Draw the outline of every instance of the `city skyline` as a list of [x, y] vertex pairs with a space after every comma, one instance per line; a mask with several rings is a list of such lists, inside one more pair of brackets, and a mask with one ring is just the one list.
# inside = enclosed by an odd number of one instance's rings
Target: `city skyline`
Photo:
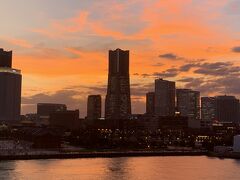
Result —
[[188, 180], [240, 179], [240, 97], [240, 0], [69, 0], [0, 0], [0, 139], [0, 179], [74, 179], [134, 179], [171, 179]]
[[[87, 109], [87, 114], [80, 114], [87, 119], [99, 119], [103, 117], [109, 120], [128, 119], [135, 115], [140, 114], [163, 116], [173, 116], [179, 113], [181, 116], [188, 117], [193, 126], [200, 127], [200, 120], [202, 128], [208, 125], [206, 124], [211, 121], [213, 123], [221, 120], [225, 123], [231, 114], [231, 122], [239, 121], [236, 119], [239, 115], [239, 100], [234, 96], [221, 95], [212, 97], [210, 96], [207, 97], [201, 96], [201, 92], [193, 89], [180, 88], [176, 87], [176, 82], [160, 78], [156, 78], [153, 85], [154, 92], [145, 92], [145, 111], [142, 113], [131, 113], [132, 106], [131, 105], [132, 100], [131, 95], [131, 88], [129, 70], [129, 57], [130, 53], [129, 50], [122, 50], [118, 48], [115, 50], [109, 50], [108, 65], [108, 87], [106, 90], [106, 97], [104, 102], [101, 101], [103, 94], [96, 95], [88, 94], [86, 107]], [[15, 113], [15, 120], [20, 118], [20, 113], [16, 113], [20, 111], [21, 85], [21, 81], [19, 82], [15, 80], [11, 82], [11, 79], [3, 79], [5, 78], [4, 74], [13, 74], [18, 76], [21, 71], [16, 69], [12, 69], [12, 51], [5, 51], [4, 49], [0, 49], [1, 61], [0, 67], [3, 73], [1, 84], [7, 83], [9, 85], [4, 88], [1, 91], [3, 97], [7, 97], [8, 101], [2, 101], [2, 107], [7, 104], [8, 111], [7, 111], [2, 108], [3, 112], [8, 113], [8, 118], [3, 116], [3, 119], [8, 119]], [[215, 111], [223, 115], [216, 114], [215, 119], [210, 118], [208, 113], [212, 113], [211, 108], [205, 112], [207, 103], [210, 102], [202, 102], [207, 98], [213, 98], [217, 100], [223, 98], [231, 101], [233, 99], [235, 104], [234, 109], [230, 101], [222, 101], [223, 105], [218, 105], [219, 103], [214, 102], [216, 107]], [[64, 101], [63, 104], [58, 104], [40, 99], [35, 105], [38, 115], [39, 105], [49, 105], [55, 107], [64, 105], [66, 109], [67, 107]], [[8, 95], [3, 92], [7, 92], [6, 88], [13, 90]], [[79, 109], [75, 109], [76, 111], [70, 111], [74, 113], [78, 111], [78, 116], [80, 117]], [[105, 108], [101, 108], [103, 103], [105, 104]], [[101, 116], [103, 110], [106, 112]], [[29, 115], [35, 112], [28, 112]], [[219, 107], [223, 108], [219, 111]], [[11, 113], [11, 108], [14, 113]], [[12, 102], [8, 104], [5, 102]], [[20, 76], [22, 80], [21, 73]]]
[[[211, 96], [224, 94], [233, 95], [240, 99], [239, 84], [239, 62], [240, 54], [239, 27], [238, 22], [240, 2], [234, 0], [228, 1], [191, 1], [185, 0], [181, 2], [167, 1], [163, 2], [142, 0], [136, 1], [106, 1], [106, 3], [100, 3], [96, 1], [81, 2], [75, 1], [68, 3], [62, 0], [48, 2], [44, 0], [40, 2], [27, 0], [28, 8], [19, 2], [12, 0], [3, 3], [0, 9], [3, 14], [0, 18], [2, 23], [7, 24], [0, 29], [1, 35], [0, 39], [1, 45], [5, 50], [13, 50], [14, 66], [20, 69], [24, 75], [23, 82], [22, 114], [36, 111], [36, 104], [41, 98], [44, 102], [65, 103], [72, 109], [80, 109], [81, 116], [86, 114], [87, 94], [100, 94], [105, 95], [107, 80], [107, 50], [117, 48], [128, 49], [132, 52], [130, 57], [131, 75], [132, 113], [145, 113], [145, 93], [153, 90], [153, 81], [157, 76], [172, 81], [176, 81], [179, 88], [190, 88], [201, 92], [203, 96]], [[15, 14], [10, 14], [10, 9]]]

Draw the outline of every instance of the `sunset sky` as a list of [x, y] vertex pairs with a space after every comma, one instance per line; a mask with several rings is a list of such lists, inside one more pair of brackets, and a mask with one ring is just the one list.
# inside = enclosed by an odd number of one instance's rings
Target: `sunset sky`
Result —
[[23, 71], [22, 114], [36, 111], [36, 103], [43, 102], [66, 103], [69, 109], [80, 109], [81, 117], [85, 116], [86, 108], [86, 99], [89, 94], [101, 94], [105, 98], [107, 80], [108, 56], [108, 50], [119, 48], [130, 51], [130, 65], [132, 104], [133, 113], [143, 113], [145, 109], [145, 93], [153, 89], [153, 82], [156, 77], [161, 77], [168, 80], [175, 80], [178, 88], [190, 88], [201, 91], [201, 96], [223, 94], [234, 95], [240, 98], [240, 0], [234, 0], [98, 0], [0, 0], [0, 20], [1, 24], [0, 33], [0, 46], [6, 50], [13, 50], [13, 67]]

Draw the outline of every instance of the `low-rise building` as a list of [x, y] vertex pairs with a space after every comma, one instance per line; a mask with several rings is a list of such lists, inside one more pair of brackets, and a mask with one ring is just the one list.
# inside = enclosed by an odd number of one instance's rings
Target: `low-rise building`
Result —
[[71, 130], [78, 129], [80, 126], [79, 114], [79, 110], [65, 110], [67, 111], [63, 111], [55, 112], [50, 114], [49, 123], [49, 125], [54, 127], [58, 127]]

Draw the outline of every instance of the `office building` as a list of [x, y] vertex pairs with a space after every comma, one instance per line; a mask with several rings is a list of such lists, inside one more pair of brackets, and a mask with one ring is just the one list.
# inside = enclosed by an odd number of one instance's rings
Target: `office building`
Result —
[[109, 52], [109, 62], [108, 79], [108, 83], [106, 99], [105, 104], [105, 115], [106, 119], [127, 119], [130, 117], [131, 113], [131, 109], [130, 88], [129, 65], [129, 51], [124, 51], [120, 49], [117, 49], [113, 51], [111, 49]]
[[101, 95], [90, 95], [89, 97], [88, 95], [87, 110], [87, 119], [91, 120], [95, 120], [101, 118]]
[[161, 79], [156, 79], [155, 82], [155, 114], [161, 116], [174, 116], [175, 114], [175, 82], [165, 80]]
[[148, 92], [146, 95], [146, 114], [150, 114], [154, 115], [155, 113], [155, 93], [153, 92]]
[[48, 125], [49, 124], [49, 120], [50, 114], [57, 112], [62, 112], [67, 111], [67, 106], [64, 104], [45, 103], [38, 103], [37, 106], [37, 113], [38, 121], [41, 125], [42, 124]]
[[[200, 92], [198, 91], [194, 91], [190, 89], [178, 89], [176, 90], [177, 102], [177, 109], [181, 116], [185, 116], [188, 117], [189, 121], [189, 124], [193, 124], [191, 125], [188, 126], [192, 127], [200, 127]], [[195, 122], [196, 125], [194, 125]]]
[[220, 122], [233, 122], [238, 123], [239, 121], [239, 100], [235, 98], [237, 97], [232, 96], [228, 96], [224, 95], [226, 96], [217, 96], [216, 99], [216, 120]]
[[20, 120], [21, 102], [21, 90], [22, 78], [21, 71], [16, 69], [12, 69], [12, 51], [8, 52], [3, 50], [4, 49], [0, 49], [0, 122], [11, 123], [12, 123], [16, 122]]
[[216, 119], [216, 98], [214, 97], [202, 97], [201, 100], [201, 127], [204, 128], [211, 128], [212, 124]]

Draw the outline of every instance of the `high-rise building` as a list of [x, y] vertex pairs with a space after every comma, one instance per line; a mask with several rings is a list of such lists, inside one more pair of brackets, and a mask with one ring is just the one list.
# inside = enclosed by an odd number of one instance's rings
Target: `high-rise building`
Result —
[[109, 52], [109, 62], [108, 79], [108, 83], [106, 99], [105, 104], [105, 115], [106, 119], [125, 119], [130, 117], [131, 113], [131, 109], [130, 88], [129, 65], [129, 51], [124, 51], [120, 49], [117, 49], [113, 51], [111, 49]]
[[174, 116], [175, 114], [175, 82], [165, 80], [161, 79], [156, 79], [155, 82], [155, 114], [161, 116]]
[[149, 114], [154, 115], [155, 113], [155, 93], [153, 92], [148, 92], [146, 95], [146, 114]]
[[94, 120], [101, 118], [101, 95], [90, 95], [88, 96], [87, 109], [87, 119]]
[[37, 106], [37, 114], [38, 120], [39, 122], [37, 123], [43, 124], [47, 124], [49, 123], [49, 119], [51, 114], [57, 112], [63, 112], [67, 111], [67, 106], [64, 104], [45, 103], [38, 103]]
[[214, 97], [202, 97], [201, 100], [201, 127], [204, 128], [211, 128], [212, 124], [216, 119], [216, 98]]
[[190, 121], [199, 120], [200, 122], [200, 92], [198, 91], [194, 91], [190, 89], [178, 89], [176, 90], [177, 100], [177, 109], [180, 113], [181, 116], [187, 116]]
[[21, 100], [21, 90], [22, 78], [21, 71], [16, 69], [12, 69], [12, 51], [8, 52], [3, 50], [4, 49], [0, 49], [0, 121], [3, 121], [7, 123], [12, 123], [16, 122], [20, 120]]
[[217, 96], [216, 99], [216, 120], [220, 122], [239, 122], [239, 100], [235, 98], [237, 97], [232, 96], [228, 96], [224, 95], [226, 96]]

